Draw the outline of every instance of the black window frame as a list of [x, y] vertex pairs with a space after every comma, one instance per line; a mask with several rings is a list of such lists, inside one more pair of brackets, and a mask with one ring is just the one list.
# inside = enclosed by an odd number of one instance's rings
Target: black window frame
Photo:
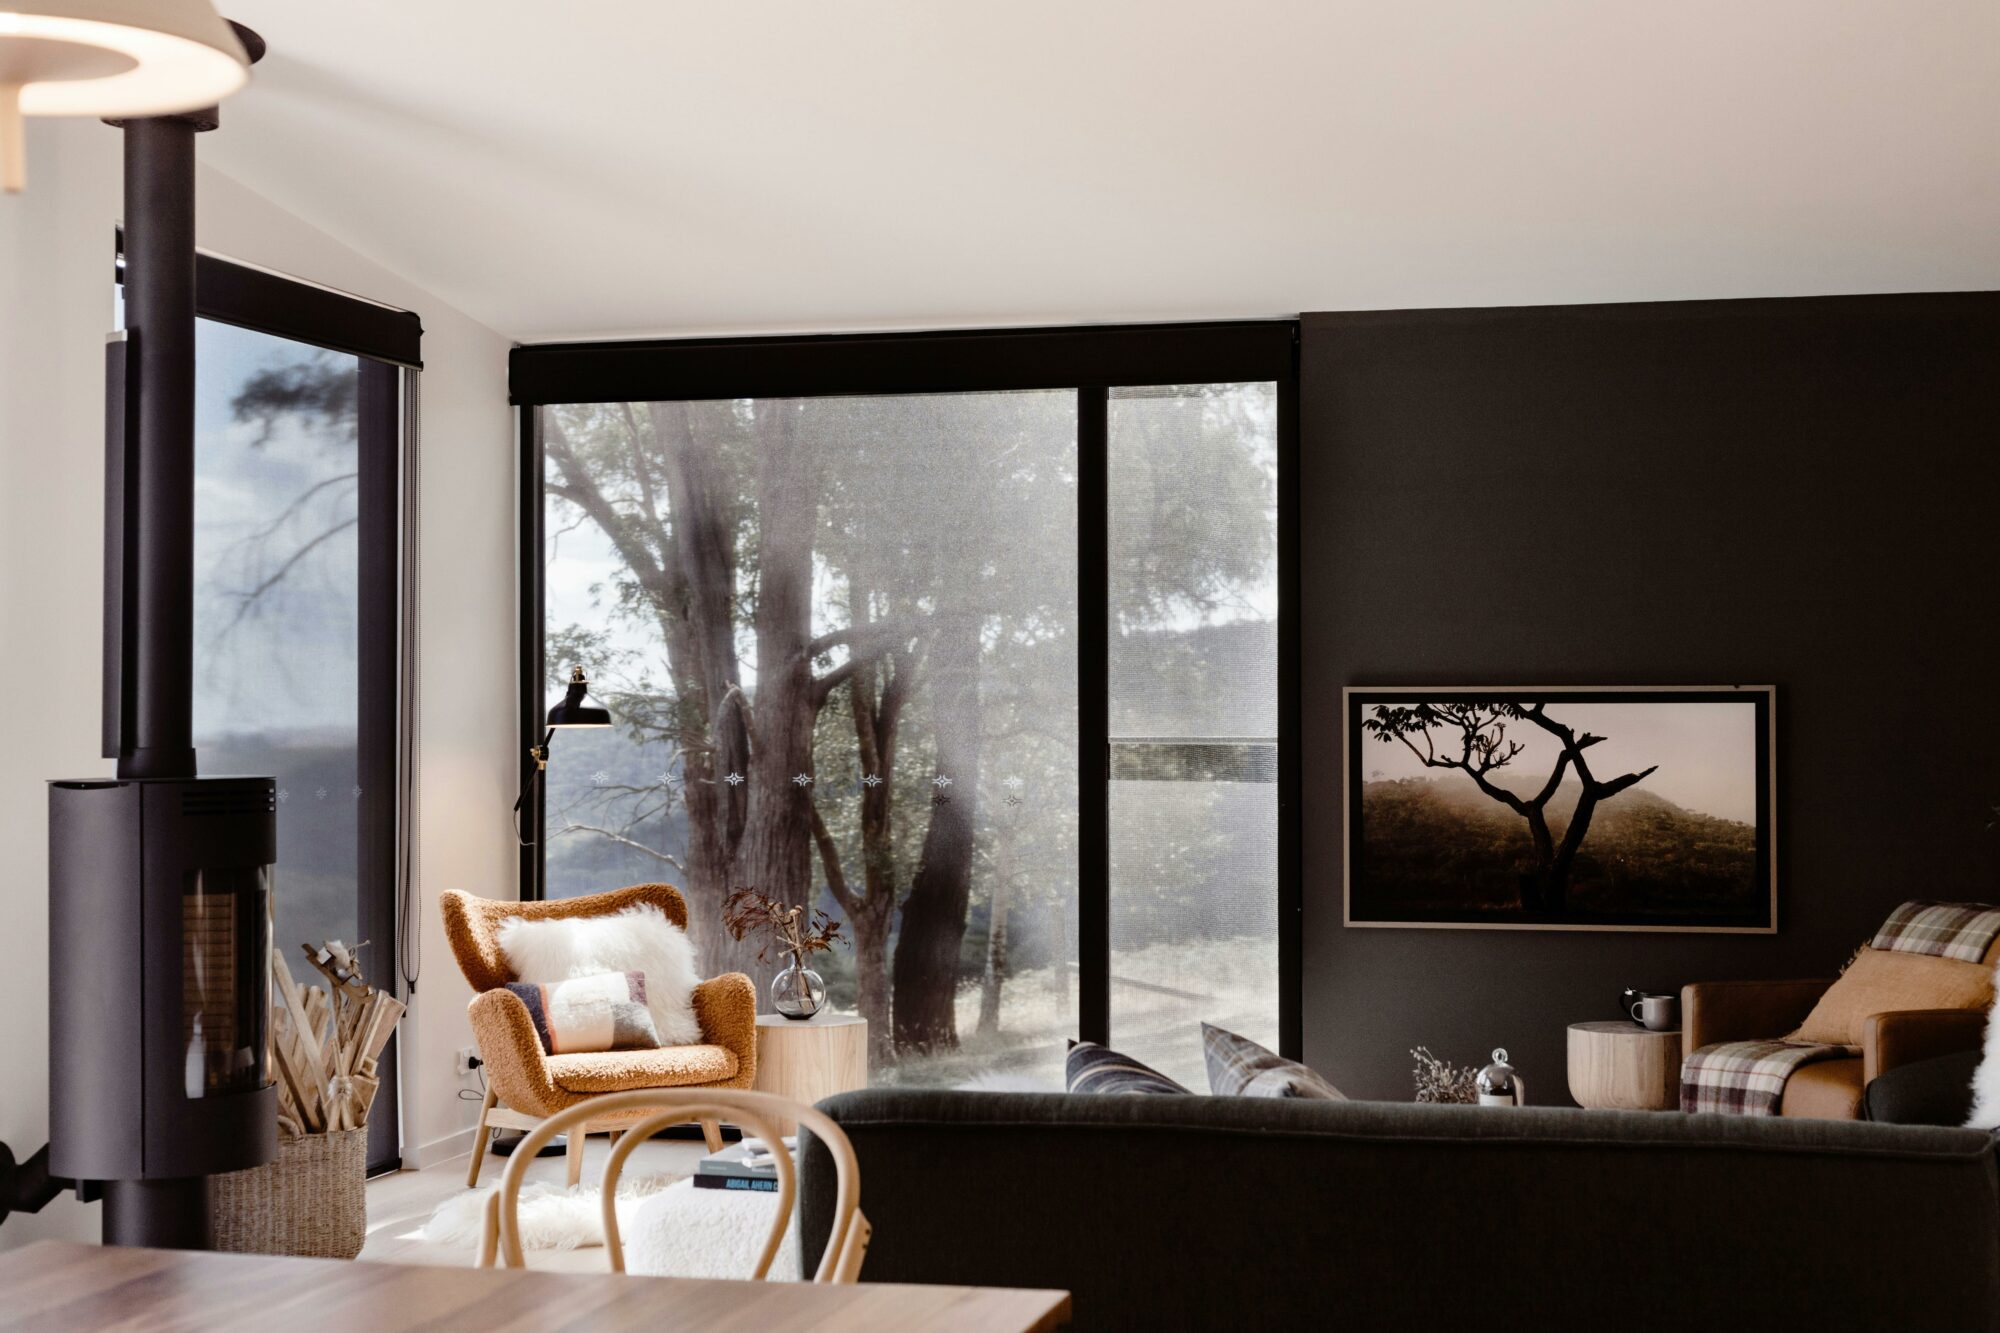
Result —
[[[1272, 320], [997, 330], [532, 344], [510, 353], [510, 400], [519, 416], [519, 745], [523, 751], [541, 735], [544, 709], [544, 465], [536, 409], [558, 404], [913, 394], [1069, 388], [1078, 394], [1079, 874], [1078, 885], [1079, 1039], [1111, 1041], [1109, 630], [1109, 578], [1108, 405], [1110, 389], [1178, 384], [1271, 382], [1277, 385], [1278, 723], [1277, 785], [1280, 1054], [1302, 1057], [1301, 988], [1302, 889], [1300, 861], [1297, 480], [1298, 321]], [[544, 786], [536, 783], [520, 818], [536, 835], [520, 854], [519, 895], [538, 900], [545, 890]]]
[[[196, 254], [196, 317], [358, 357], [357, 432], [362, 468], [357, 505], [357, 675], [357, 782], [361, 787], [357, 857], [357, 931], [368, 946], [367, 968], [373, 985], [395, 993], [401, 978], [399, 826], [402, 815], [403, 594], [406, 372], [421, 370], [421, 321], [417, 314], [203, 253]], [[369, 1114], [366, 1170], [371, 1176], [401, 1169], [402, 1155], [399, 1085], [399, 1037], [393, 1035], [378, 1059], [379, 1088]], [[124, 274], [121, 228], [114, 278], [122, 286]]]

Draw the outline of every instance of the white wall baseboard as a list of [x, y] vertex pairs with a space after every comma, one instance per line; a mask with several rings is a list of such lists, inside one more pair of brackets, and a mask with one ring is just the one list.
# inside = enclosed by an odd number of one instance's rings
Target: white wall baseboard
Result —
[[405, 1157], [405, 1169], [424, 1170], [456, 1158], [466, 1157], [471, 1151], [474, 1143], [477, 1126], [469, 1126], [463, 1129], [420, 1145]]

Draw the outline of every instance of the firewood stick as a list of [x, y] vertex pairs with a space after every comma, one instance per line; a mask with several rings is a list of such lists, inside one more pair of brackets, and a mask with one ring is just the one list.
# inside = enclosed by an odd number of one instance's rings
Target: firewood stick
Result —
[[370, 1022], [375, 1007], [377, 992], [370, 991], [366, 997], [359, 1000], [349, 999], [344, 1005], [346, 1020], [342, 1034], [340, 1061], [342, 1073], [351, 1073], [355, 1056]]
[[379, 997], [372, 1027], [366, 1036], [362, 1047], [365, 1058], [371, 1061], [377, 1060], [406, 1010], [406, 1005], [384, 992], [378, 992]]
[[320, 1125], [320, 1104], [317, 1071], [310, 1067], [305, 1051], [299, 1039], [301, 1012], [293, 1007], [297, 990], [279, 952], [273, 949], [273, 977], [280, 1003], [274, 1007], [283, 1020], [274, 1024], [273, 1031], [277, 1034], [281, 1068], [301, 1122], [310, 1131]]
[[280, 1085], [281, 1103], [310, 1131], [317, 1128], [320, 1122], [317, 1100], [313, 1094], [314, 1086], [309, 1076], [302, 1072], [303, 1059], [292, 1046], [279, 1059], [282, 1080]]
[[282, 1112], [287, 1112], [294, 1118], [302, 1122], [310, 1122], [310, 1117], [303, 1108], [304, 1100], [300, 1093], [298, 1076], [294, 1071], [287, 1041], [281, 1035], [271, 1042], [271, 1058], [278, 1074], [280, 1108]]
[[351, 1073], [354, 1044], [354, 1026], [358, 1019], [353, 1002], [343, 1000], [342, 1005], [342, 1015], [337, 1031], [337, 1039], [332, 1052], [332, 1061], [336, 1076], [344, 1076]]
[[283, 997], [294, 1028], [294, 1036], [303, 1061], [313, 1073], [308, 1081], [314, 1089], [309, 1108], [304, 1106], [319, 1119], [315, 1109], [321, 1105], [321, 1095], [327, 1086], [326, 1063], [320, 1046], [306, 1018], [303, 1001], [296, 985], [279, 962], [278, 978], [283, 984]]
[[354, 1122], [357, 1128], [367, 1124], [367, 1117], [379, 1088], [379, 1080], [371, 1076], [357, 1075], [351, 1080], [354, 1090]]

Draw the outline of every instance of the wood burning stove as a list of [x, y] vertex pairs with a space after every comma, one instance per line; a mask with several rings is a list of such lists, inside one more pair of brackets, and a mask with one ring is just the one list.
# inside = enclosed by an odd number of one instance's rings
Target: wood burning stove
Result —
[[[59, 781], [50, 784], [51, 1143], [18, 1169], [0, 1147], [0, 1211], [38, 1208], [64, 1186], [103, 1200], [106, 1242], [200, 1248], [211, 1241], [207, 1176], [271, 1161], [277, 1152], [276, 1098], [265, 1060], [271, 1005], [270, 889], [276, 844], [275, 781], [261, 777], [198, 777], [192, 743], [195, 279], [195, 134], [219, 121], [213, 109], [124, 122], [126, 338], [108, 351], [104, 754], [117, 760], [117, 777]], [[253, 61], [264, 44], [237, 25]]]
[[207, 1243], [206, 1176], [270, 1161], [277, 1151], [276, 1102], [265, 1059], [270, 1011], [270, 875], [275, 856], [275, 783], [266, 777], [63, 781], [50, 784], [51, 942], [51, 1175], [75, 1181], [103, 1182], [105, 1241], [200, 1248]]

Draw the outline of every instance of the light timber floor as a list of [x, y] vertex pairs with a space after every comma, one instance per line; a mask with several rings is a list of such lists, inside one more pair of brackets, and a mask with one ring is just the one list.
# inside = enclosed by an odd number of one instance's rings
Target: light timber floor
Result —
[[[404, 1170], [372, 1180], [367, 1186], [368, 1235], [359, 1258], [370, 1261], [468, 1267], [473, 1261], [473, 1250], [427, 1243], [417, 1236], [436, 1208], [447, 1199], [465, 1192], [469, 1157], [459, 1156], [421, 1170]], [[662, 1173], [692, 1175], [705, 1149], [700, 1139], [656, 1139], [637, 1148], [625, 1168], [626, 1180]], [[529, 1267], [538, 1271], [608, 1272], [605, 1252], [601, 1246], [565, 1251], [533, 1251], [528, 1254]], [[593, 1186], [601, 1174], [608, 1151], [609, 1138], [600, 1134], [587, 1139], [582, 1181]], [[564, 1159], [559, 1156], [537, 1159], [529, 1168], [527, 1180], [564, 1184]], [[481, 1189], [498, 1184], [507, 1159], [488, 1155], [479, 1180]]]

